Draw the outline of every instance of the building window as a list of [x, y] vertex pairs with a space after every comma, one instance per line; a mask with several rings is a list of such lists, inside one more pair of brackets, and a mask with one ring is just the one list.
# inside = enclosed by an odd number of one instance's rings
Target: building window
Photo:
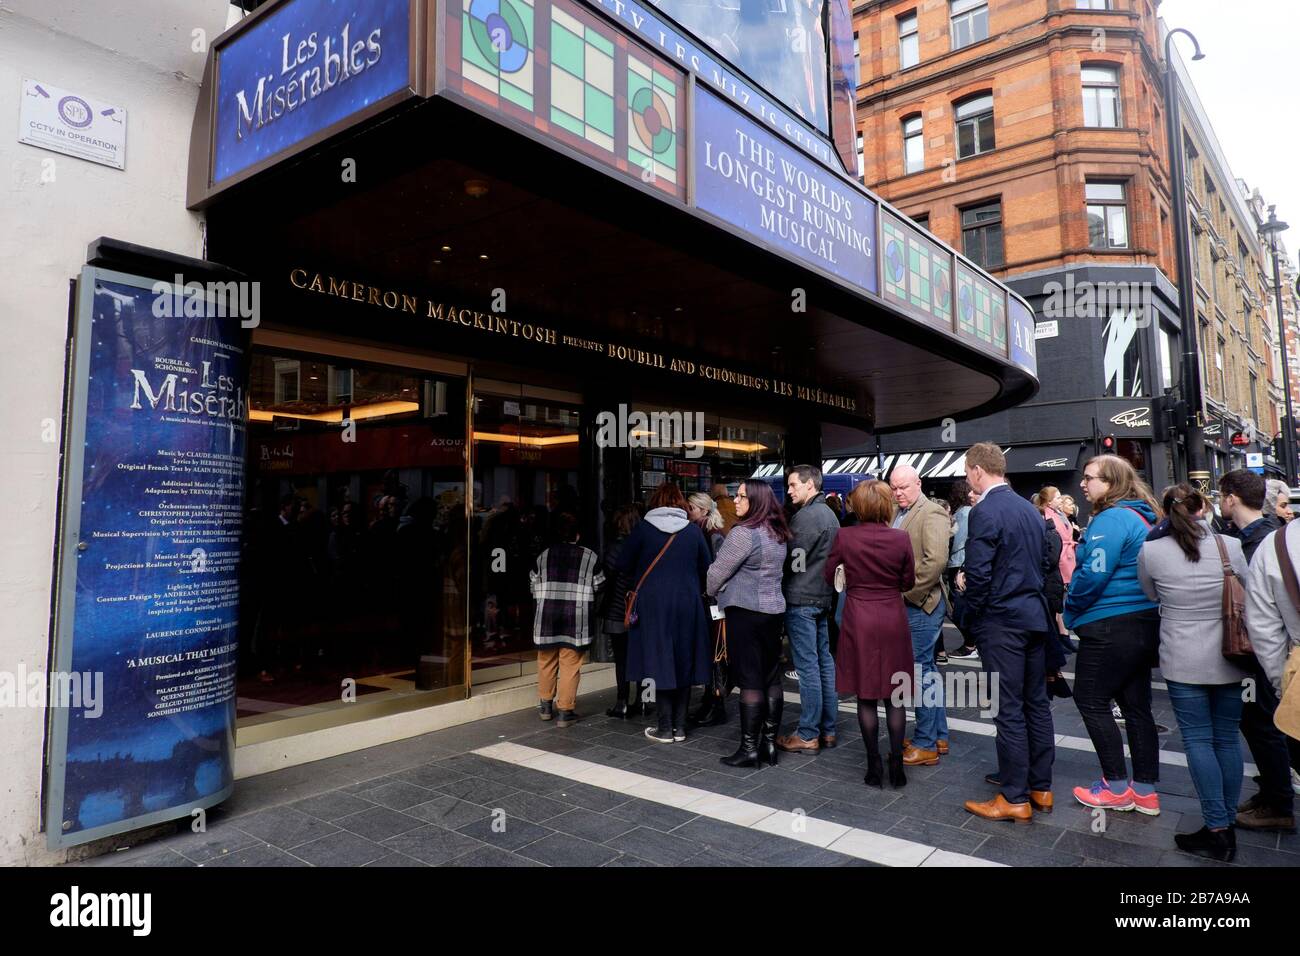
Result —
[[1198, 226], [1193, 225], [1192, 230], [1192, 240], [1191, 257], [1194, 277], [1198, 280], [1202, 280], [1201, 267], [1201, 254], [1200, 256], [1201, 245], [1202, 229]]
[[951, 41], [952, 49], [956, 50], [988, 38], [988, 7], [987, 0], [950, 0]]
[[1086, 185], [1087, 214], [1089, 227], [1089, 245], [1095, 249], [1127, 248], [1128, 244], [1127, 210], [1123, 184], [1119, 183], [1088, 181]]
[[1160, 372], [1162, 389], [1169, 389], [1173, 387], [1174, 381], [1174, 370], [1170, 335], [1163, 323], [1159, 328], [1161, 368]]
[[964, 158], [993, 150], [995, 145], [993, 101], [992, 94], [984, 94], [966, 100], [955, 105], [958, 158]]
[[1216, 362], [1216, 368], [1218, 373], [1219, 385], [1219, 393], [1218, 397], [1223, 401], [1227, 401], [1227, 384], [1223, 357], [1224, 353], [1225, 342], [1224, 338], [1220, 336], [1217, 341]]
[[1076, 8], [1082, 10], [1110, 10], [1110, 0], [1076, 0]]
[[859, 34], [856, 30], [853, 34], [854, 60], [854, 86], [855, 90], [861, 85], [861, 56]]
[[898, 18], [900, 68], [905, 69], [919, 64], [919, 38], [916, 11]]
[[1248, 250], [1242, 240], [1239, 237], [1237, 242], [1238, 250], [1238, 261], [1243, 273], [1247, 273]]
[[1259, 417], [1257, 399], [1257, 375], [1252, 371], [1249, 376], [1250, 388], [1250, 393], [1251, 415], [1254, 422], [1259, 426]]
[[1083, 101], [1085, 125], [1089, 127], [1118, 128], [1121, 124], [1121, 115], [1118, 70], [1110, 67], [1084, 66], [1082, 70]]
[[864, 133], [858, 132], [856, 138], [857, 168], [857, 175], [860, 180], [864, 175]]
[[1000, 268], [1004, 263], [1003, 232], [1000, 200], [961, 210], [963, 253], [973, 262], [986, 269]]
[[904, 173], [909, 174], [921, 171], [924, 167], [923, 126], [923, 122], [920, 114], [903, 120], [902, 126], [904, 150]]
[[930, 218], [928, 213], [920, 213], [910, 217], [915, 224], [921, 228], [929, 231], [930, 225]]

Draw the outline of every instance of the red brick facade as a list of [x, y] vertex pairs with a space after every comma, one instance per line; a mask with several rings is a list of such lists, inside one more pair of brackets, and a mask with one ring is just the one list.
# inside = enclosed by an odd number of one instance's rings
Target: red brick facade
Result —
[[[1110, 0], [1111, 11], [1077, 10], [1075, 0], [991, 0], [988, 5], [988, 39], [952, 51], [949, 0], [882, 0], [858, 4], [854, 15], [862, 59], [858, 125], [864, 141], [864, 182], [912, 216], [928, 215], [930, 231], [962, 250], [960, 209], [997, 198], [1002, 204], [1005, 266], [994, 271], [999, 277], [1082, 262], [1156, 266], [1176, 282], [1155, 14], [1151, 0]], [[1127, 249], [1090, 249], [1083, 186], [1090, 177], [1125, 183], [1129, 233]], [[988, 153], [957, 159], [954, 103], [981, 93], [992, 93], [996, 147]], [[1118, 69], [1121, 116], [1117, 129], [1085, 126], [1081, 68], [1087, 64]], [[924, 165], [920, 172], [904, 173], [902, 121], [919, 113], [923, 120]], [[919, 64], [900, 70], [899, 18], [914, 12], [918, 17]]]

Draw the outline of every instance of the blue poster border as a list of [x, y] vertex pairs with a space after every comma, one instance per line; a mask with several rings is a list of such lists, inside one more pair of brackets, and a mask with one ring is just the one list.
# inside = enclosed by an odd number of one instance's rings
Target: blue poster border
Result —
[[[76, 285], [71, 347], [66, 367], [68, 385], [64, 417], [61, 491], [52, 628], [53, 650], [50, 656], [51, 673], [69, 673], [72, 668], [75, 635], [77, 566], [81, 529], [81, 503], [83, 490], [93, 302], [97, 282], [106, 281], [153, 291], [160, 281], [137, 275], [87, 265], [83, 268]], [[189, 816], [193, 810], [210, 808], [229, 798], [234, 789], [234, 780], [214, 793], [179, 806], [158, 810], [65, 835], [61, 828], [66, 787], [69, 710], [52, 704], [47, 709], [47, 752], [45, 769], [44, 816], [48, 850], [62, 849]], [[233, 725], [227, 745], [233, 761], [235, 742]], [[176, 294], [189, 294], [169, 282]], [[205, 301], [211, 306], [215, 300], [205, 295]]]

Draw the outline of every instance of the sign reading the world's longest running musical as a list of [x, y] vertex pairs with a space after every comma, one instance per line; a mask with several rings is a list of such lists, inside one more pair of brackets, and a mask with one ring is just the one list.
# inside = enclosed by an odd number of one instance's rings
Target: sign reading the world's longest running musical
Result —
[[752, 238], [844, 280], [853, 287], [877, 293], [878, 285], [875, 256], [877, 204], [847, 181], [825, 169], [699, 85], [695, 88], [693, 145], [696, 206], [722, 222], [742, 230]]
[[194, 283], [182, 295], [170, 284], [87, 266], [80, 280], [65, 464], [56, 645], [50, 778], [47, 811], [49, 844], [57, 848], [186, 815], [224, 799], [233, 789], [235, 687], [246, 430], [247, 330]]

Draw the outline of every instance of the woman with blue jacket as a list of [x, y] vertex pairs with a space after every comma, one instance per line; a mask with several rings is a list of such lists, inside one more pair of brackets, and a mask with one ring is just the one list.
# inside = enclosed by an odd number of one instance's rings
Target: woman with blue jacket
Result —
[[[1158, 508], [1150, 489], [1126, 460], [1112, 454], [1092, 458], [1085, 467], [1081, 486], [1094, 511], [1076, 551], [1076, 566], [1064, 601], [1063, 622], [1080, 636], [1074, 697], [1102, 767], [1102, 779], [1091, 786], [1074, 788], [1075, 799], [1086, 806], [1158, 815], [1158, 738], [1151, 705], [1151, 667], [1158, 648], [1160, 622], [1158, 605], [1144, 593], [1138, 574], [1138, 557], [1149, 533], [1158, 520]], [[1114, 699], [1125, 719], [1134, 772], [1129, 777], [1120, 732], [1109, 707]]]

